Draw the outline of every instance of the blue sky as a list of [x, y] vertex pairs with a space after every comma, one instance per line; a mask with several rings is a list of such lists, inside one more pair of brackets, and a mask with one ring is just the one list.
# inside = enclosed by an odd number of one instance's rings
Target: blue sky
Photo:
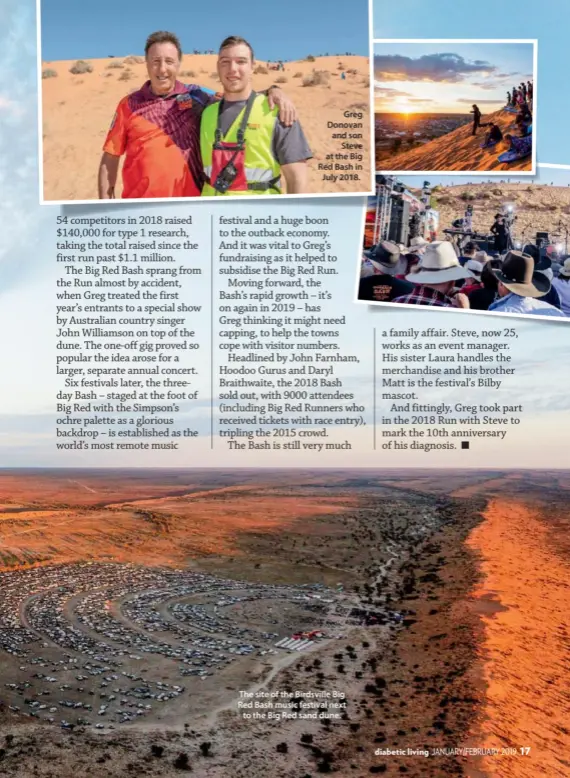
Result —
[[226, 36], [236, 34], [248, 38], [259, 60], [301, 59], [310, 54], [339, 53], [349, 52], [368, 56], [368, 0], [352, 0], [348, 14], [346, 5], [338, 0], [329, 0], [324, 9], [322, 0], [289, 0], [285, 3], [218, 0], [212, 3], [183, 0], [163, 4], [144, 0], [103, 0], [87, 3], [76, 0], [43, 0], [42, 5], [42, 57], [46, 61], [143, 54], [145, 38], [152, 32], [161, 29], [170, 30], [179, 36], [184, 52], [216, 48]]
[[516, 4], [489, 0], [479, 0], [475, 4], [453, 0], [439, 0], [435, 3], [428, 3], [423, 0], [402, 0], [389, 6], [385, 0], [374, 0], [374, 37], [379, 38], [428, 38], [538, 39], [537, 112], [537, 161], [570, 164], [570, 146], [568, 142], [568, 128], [570, 124], [570, 102], [567, 98], [567, 71], [568, 33], [570, 26], [570, 4], [565, 0], [521, 0]]
[[445, 43], [393, 43], [382, 41], [374, 44], [374, 63], [376, 110], [383, 112], [404, 112], [467, 113], [474, 102], [484, 110], [495, 110], [505, 104], [507, 91], [525, 81], [533, 78], [533, 44]]

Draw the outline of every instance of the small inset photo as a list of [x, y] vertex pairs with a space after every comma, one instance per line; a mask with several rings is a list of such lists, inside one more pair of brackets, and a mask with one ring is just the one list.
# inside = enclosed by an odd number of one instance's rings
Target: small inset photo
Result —
[[248, 0], [238, 6], [225, 0], [207, 5], [177, 1], [165, 8], [133, 0], [122, 0], [118, 9], [107, 0], [89, 6], [69, 0], [54, 2], [39, 0], [40, 50], [39, 56], [40, 104], [40, 203], [62, 204], [128, 200], [149, 201], [228, 196], [255, 197], [275, 196], [366, 195], [373, 191], [371, 50], [370, 31], [371, 0], [354, 0], [348, 13], [328, 13], [318, 0], [293, 0], [285, 7], [269, 3], [260, 5]]
[[516, 175], [534, 173], [536, 164], [536, 78], [537, 42], [532, 40], [374, 40], [375, 171], [393, 173], [470, 172], [500, 174], [514, 171]]
[[529, 180], [473, 181], [450, 176], [428, 181], [420, 178], [377, 175], [377, 194], [368, 200], [365, 217], [363, 250], [357, 276], [357, 302], [384, 305], [399, 309], [426, 306], [436, 310], [570, 319], [570, 171], [560, 171], [560, 184], [550, 185]]

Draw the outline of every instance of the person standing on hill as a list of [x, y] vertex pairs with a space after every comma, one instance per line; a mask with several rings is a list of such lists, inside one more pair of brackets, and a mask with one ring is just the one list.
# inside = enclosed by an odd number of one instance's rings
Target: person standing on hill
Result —
[[480, 110], [477, 105], [474, 104], [472, 107], [472, 111], [469, 112], [473, 114], [473, 126], [472, 135], [475, 136], [480, 125], [481, 121], [481, 117], [482, 115]]

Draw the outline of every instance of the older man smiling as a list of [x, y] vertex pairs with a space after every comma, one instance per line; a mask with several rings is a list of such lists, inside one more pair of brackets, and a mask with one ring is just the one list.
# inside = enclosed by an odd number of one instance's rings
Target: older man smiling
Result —
[[[125, 158], [122, 173], [123, 185], [122, 198], [199, 197], [204, 181], [204, 177], [200, 155], [199, 128], [203, 109], [220, 98], [211, 90], [197, 85], [185, 85], [178, 80], [182, 57], [182, 49], [177, 36], [170, 32], [160, 31], [148, 36], [145, 47], [145, 61], [149, 79], [142, 87], [121, 100], [118, 106], [105, 141], [98, 176], [99, 199], [114, 199], [120, 159], [124, 154]], [[271, 87], [267, 94], [270, 106], [278, 106], [280, 116], [285, 123], [292, 123], [296, 116], [294, 106], [277, 87]]]

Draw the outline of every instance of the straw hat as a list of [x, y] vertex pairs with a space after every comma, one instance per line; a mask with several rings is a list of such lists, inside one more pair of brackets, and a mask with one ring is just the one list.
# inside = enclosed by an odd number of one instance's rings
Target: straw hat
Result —
[[563, 266], [560, 268], [559, 272], [559, 276], [568, 277], [570, 277], [570, 258], [567, 258], [564, 262]]
[[534, 262], [532, 257], [520, 251], [509, 251], [500, 269], [492, 271], [495, 276], [510, 292], [525, 297], [535, 298], [542, 297], [550, 291], [551, 283], [544, 273], [534, 270]]
[[406, 276], [406, 280], [410, 281], [415, 284], [437, 284], [474, 277], [472, 273], [461, 266], [451, 243], [447, 241], [437, 241], [428, 244], [421, 260], [421, 265], [418, 272]]
[[465, 265], [466, 269], [470, 271], [476, 276], [480, 277], [485, 263], [480, 262], [475, 259], [469, 259]]

